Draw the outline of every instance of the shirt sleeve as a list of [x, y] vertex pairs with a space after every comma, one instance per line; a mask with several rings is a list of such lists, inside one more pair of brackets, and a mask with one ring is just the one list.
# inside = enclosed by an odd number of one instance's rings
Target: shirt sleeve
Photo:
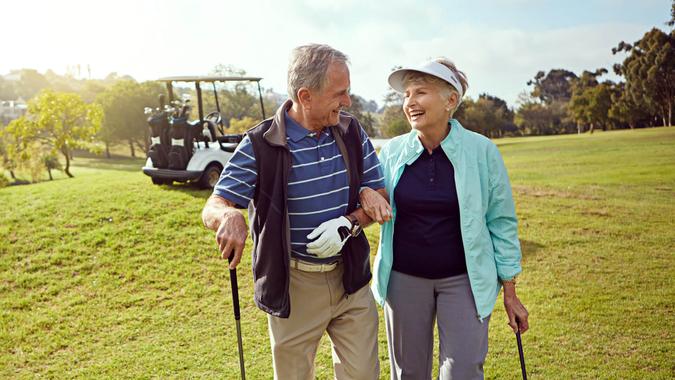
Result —
[[360, 135], [362, 144], [363, 160], [363, 174], [361, 180], [361, 188], [368, 187], [374, 190], [384, 188], [384, 180], [383, 171], [375, 150], [367, 135], [364, 130], [360, 127]]
[[235, 203], [238, 207], [247, 208], [255, 193], [255, 187], [257, 180], [257, 170], [256, 161], [251, 141], [247, 135], [239, 144], [222, 172], [218, 182], [214, 188], [213, 193]]

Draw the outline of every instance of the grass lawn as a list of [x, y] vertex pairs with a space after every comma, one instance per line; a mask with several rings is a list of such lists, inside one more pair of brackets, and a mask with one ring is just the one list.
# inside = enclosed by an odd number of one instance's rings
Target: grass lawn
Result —
[[[55, 181], [0, 189], [0, 378], [237, 378], [239, 370], [229, 281], [225, 263], [218, 258], [213, 235], [201, 226], [200, 211], [209, 193], [186, 186], [155, 186], [139, 171], [143, 159], [104, 159], [75, 157], [72, 180], [57, 174]], [[522, 337], [531, 379], [673, 379], [675, 370], [675, 128], [652, 129], [565, 136], [504, 139], [497, 141], [510, 173], [519, 216], [524, 268], [517, 291], [530, 312], [531, 330]], [[265, 314], [253, 305], [249, 254], [238, 270], [247, 374], [250, 379], [271, 379], [271, 360]], [[516, 343], [499, 300], [491, 320], [486, 379], [519, 379], [520, 373]], [[324, 336], [317, 357], [317, 379], [332, 379], [330, 341]], [[389, 378], [389, 367], [383, 321], [380, 325], [381, 379]], [[367, 228], [374, 255], [379, 227]]]

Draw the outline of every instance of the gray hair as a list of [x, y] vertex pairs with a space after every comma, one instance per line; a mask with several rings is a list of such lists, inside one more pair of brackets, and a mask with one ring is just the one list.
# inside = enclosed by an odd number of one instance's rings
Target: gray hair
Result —
[[348, 63], [348, 57], [343, 53], [327, 45], [321, 44], [310, 44], [297, 47], [292, 51], [289, 64], [287, 81], [288, 89], [288, 94], [293, 101], [298, 101], [297, 94], [298, 90], [303, 87], [318, 91], [322, 90], [327, 78], [326, 74], [330, 64], [335, 62], [340, 63]]

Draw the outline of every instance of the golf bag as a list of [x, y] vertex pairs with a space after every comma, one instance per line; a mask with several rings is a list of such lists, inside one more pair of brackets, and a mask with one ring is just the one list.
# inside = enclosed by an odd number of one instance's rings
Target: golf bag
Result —
[[171, 147], [168, 153], [168, 163], [169, 169], [178, 170], [185, 170], [187, 166], [188, 160], [192, 157], [194, 148], [193, 143], [197, 133], [201, 134], [201, 129], [198, 122], [193, 124], [188, 122], [186, 112], [184, 116], [176, 117], [172, 118], [170, 131], [171, 141]]
[[154, 168], [160, 168], [164, 169], [169, 166], [168, 157], [168, 153], [171, 141], [169, 123], [166, 115], [162, 112], [151, 115], [148, 119], [148, 124], [150, 125], [151, 135], [151, 146], [146, 155], [152, 160]]

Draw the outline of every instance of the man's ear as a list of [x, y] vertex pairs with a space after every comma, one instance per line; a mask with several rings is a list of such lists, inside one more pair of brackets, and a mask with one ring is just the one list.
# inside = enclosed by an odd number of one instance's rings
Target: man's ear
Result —
[[301, 87], [297, 92], [297, 97], [300, 104], [302, 105], [304, 109], [310, 109], [311, 107], [311, 102], [312, 98], [311, 96], [311, 92], [308, 88], [304, 87]]

